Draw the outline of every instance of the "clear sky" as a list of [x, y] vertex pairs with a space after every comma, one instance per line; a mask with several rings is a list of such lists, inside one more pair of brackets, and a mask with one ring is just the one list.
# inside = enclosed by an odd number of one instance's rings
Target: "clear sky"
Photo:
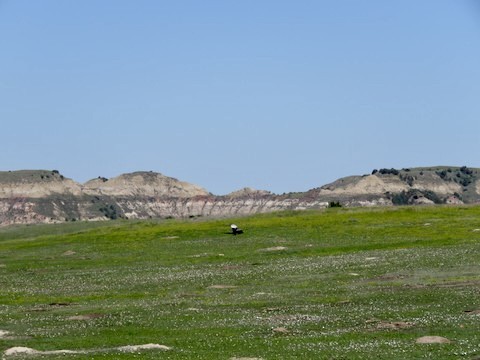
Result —
[[55, 169], [80, 183], [99, 176], [111, 177], [138, 170], [154, 171], [202, 186], [215, 194], [225, 194], [246, 186], [280, 193], [315, 188], [343, 176], [369, 173], [375, 168], [394, 168], [443, 165], [480, 167], [480, 0], [129, 0], [41, 0], [0, 0], [0, 111], [1, 139], [0, 170]]

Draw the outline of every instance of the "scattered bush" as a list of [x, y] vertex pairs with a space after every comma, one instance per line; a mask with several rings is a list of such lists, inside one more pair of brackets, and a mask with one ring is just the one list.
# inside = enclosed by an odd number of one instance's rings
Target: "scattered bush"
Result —
[[400, 174], [399, 176], [401, 180], [407, 182], [407, 184], [412, 187], [415, 179], [415, 177], [411, 175], [404, 175]]
[[470, 184], [472, 183], [472, 179], [468, 178], [465, 178], [461, 180], [460, 183], [462, 186], [466, 187]]
[[390, 194], [392, 202], [395, 205], [405, 205], [409, 204], [409, 202], [410, 196], [405, 191], [401, 191], [403, 192], [391, 195], [392, 194]]
[[447, 176], [447, 170], [443, 170], [441, 171], [437, 171], [436, 174], [441, 178], [445, 180]]
[[379, 172], [380, 174], [385, 175], [389, 175], [389, 174], [393, 175], [397, 175], [399, 174], [399, 170], [392, 168], [390, 169], [380, 169]]
[[423, 192], [422, 190], [423, 196], [432, 201], [436, 204], [441, 204], [445, 202], [434, 192], [430, 190], [424, 190]]
[[106, 205], [105, 207], [101, 207], [99, 210], [104, 216], [112, 220], [114, 220], [118, 218], [120, 216], [117, 214], [117, 210], [115, 206], [113, 205]]
[[331, 201], [328, 206], [329, 208], [342, 207], [342, 204], [341, 206], [340, 202]]
[[460, 168], [460, 172], [462, 172], [464, 174], [469, 175], [473, 175], [473, 170], [468, 168], [469, 167], [463, 166]]
[[470, 169], [465, 166], [464, 166], [457, 170], [457, 171], [453, 180], [464, 187], [466, 187], [473, 183], [475, 179], [475, 174], [474, 170]]
[[399, 193], [393, 194], [387, 194], [387, 196], [391, 197], [392, 203], [395, 205], [408, 205], [412, 203], [412, 199], [416, 200], [422, 197], [424, 197], [432, 201], [436, 204], [441, 204], [445, 202], [435, 193], [433, 191], [427, 190], [422, 191], [417, 189], [412, 189], [407, 191], [403, 191]]

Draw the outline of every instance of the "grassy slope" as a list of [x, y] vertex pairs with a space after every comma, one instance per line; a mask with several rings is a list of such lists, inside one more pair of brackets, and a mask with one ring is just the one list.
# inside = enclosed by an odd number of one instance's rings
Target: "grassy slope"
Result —
[[[286, 212], [228, 220], [194, 220], [190, 221], [83, 223], [8, 228], [0, 230], [0, 330], [10, 331], [12, 338], [0, 339], [0, 351], [15, 346], [28, 346], [39, 350], [78, 349], [101, 349], [132, 344], [160, 343], [174, 348], [168, 352], [144, 351], [134, 355], [112, 351], [67, 356], [76, 359], [108, 358], [223, 359], [246, 357], [268, 359], [301, 359], [430, 358], [441, 359], [480, 356], [480, 315], [467, 314], [465, 310], [480, 310], [480, 230], [480, 207], [430, 207], [425, 208], [357, 209], [333, 209], [315, 212]], [[452, 344], [432, 345], [415, 345], [415, 338], [426, 335], [444, 336], [452, 340]], [[245, 229], [245, 234], [235, 237], [225, 234], [231, 220]], [[97, 314], [88, 320], [68, 320], [72, 316]], [[289, 333], [275, 332], [274, 328], [285, 328]], [[394, 322], [405, 322], [394, 329]]]

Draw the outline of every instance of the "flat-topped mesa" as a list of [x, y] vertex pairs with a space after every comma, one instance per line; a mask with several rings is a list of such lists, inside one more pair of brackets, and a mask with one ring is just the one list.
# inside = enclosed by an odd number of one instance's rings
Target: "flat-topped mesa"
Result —
[[101, 177], [86, 182], [83, 186], [84, 193], [91, 195], [101, 195], [125, 197], [133, 196], [137, 196], [175, 198], [187, 198], [212, 195], [202, 187], [154, 172], [149, 172], [139, 171], [141, 172], [128, 173], [109, 179]]
[[21, 170], [17, 171], [0, 171], [0, 198], [42, 198], [53, 195], [72, 195], [79, 196], [82, 192], [81, 186], [73, 180], [66, 178], [56, 170]]

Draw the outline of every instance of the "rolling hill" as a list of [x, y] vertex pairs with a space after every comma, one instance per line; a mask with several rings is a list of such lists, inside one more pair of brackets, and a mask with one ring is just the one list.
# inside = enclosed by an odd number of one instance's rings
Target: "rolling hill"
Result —
[[202, 187], [154, 172], [134, 172], [109, 179], [100, 177], [81, 184], [65, 177], [56, 170], [0, 171], [0, 225], [40, 223], [54, 223], [72, 221], [95, 221], [121, 218], [130, 219], [211, 216], [217, 217], [261, 213], [283, 210], [296, 210], [324, 208], [330, 205], [353, 206], [376, 206], [444, 204], [470, 204], [480, 202], [480, 191], [479, 168], [437, 166], [433, 167], [402, 169], [377, 169], [366, 175], [345, 177], [320, 187], [304, 192], [276, 194], [267, 191], [244, 188], [227, 195], [214, 195]]

